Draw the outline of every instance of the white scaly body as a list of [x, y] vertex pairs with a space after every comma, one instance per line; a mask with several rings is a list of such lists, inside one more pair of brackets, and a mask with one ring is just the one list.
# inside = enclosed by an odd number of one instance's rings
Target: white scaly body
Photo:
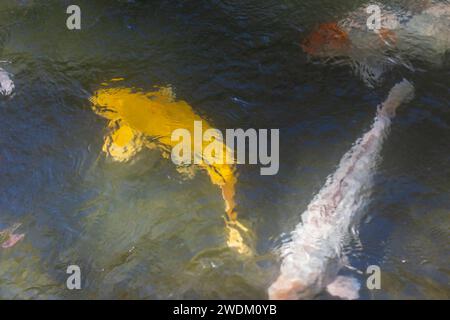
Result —
[[342, 266], [343, 258], [342, 250], [344, 245], [348, 243], [352, 230], [358, 222], [364, 206], [368, 201], [372, 177], [383, 141], [387, 134], [396, 108], [413, 94], [413, 87], [408, 81], [404, 80], [392, 88], [388, 97], [379, 110], [371, 129], [361, 138], [354, 145], [343, 157], [337, 170], [328, 178], [326, 183], [308, 206], [302, 217], [302, 221], [292, 233], [291, 240], [281, 247], [282, 264], [279, 277], [269, 289], [269, 297], [273, 299], [289, 299], [312, 298], [335, 280], [338, 272]]

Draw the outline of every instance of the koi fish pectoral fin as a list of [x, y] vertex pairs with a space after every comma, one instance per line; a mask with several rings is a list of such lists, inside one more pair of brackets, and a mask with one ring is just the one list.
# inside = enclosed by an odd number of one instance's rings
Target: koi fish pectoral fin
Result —
[[[102, 150], [109, 156], [114, 160], [120, 162], [126, 162], [130, 160], [142, 149], [143, 145], [143, 140], [142, 135], [127, 125], [119, 123], [118, 127], [105, 137], [105, 138]], [[110, 128], [114, 125], [110, 124]]]
[[353, 277], [341, 276], [337, 276], [333, 282], [327, 286], [327, 291], [333, 296], [348, 300], [354, 300], [359, 298], [359, 294], [360, 286], [359, 282]]

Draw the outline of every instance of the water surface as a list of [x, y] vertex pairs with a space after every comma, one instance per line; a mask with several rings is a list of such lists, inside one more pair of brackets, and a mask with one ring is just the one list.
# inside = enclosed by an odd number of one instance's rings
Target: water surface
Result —
[[[13, 74], [16, 87], [15, 96], [0, 99], [0, 225], [2, 229], [21, 221], [25, 239], [14, 247], [0, 252], [0, 298], [95, 298], [180, 299], [184, 298], [225, 299], [265, 299], [267, 287], [276, 276], [279, 263], [276, 250], [300, 220], [300, 214], [336, 167], [341, 157], [371, 124], [378, 103], [383, 101], [390, 87], [403, 76], [415, 83], [416, 98], [399, 112], [382, 152], [375, 180], [373, 197], [360, 228], [360, 239], [350, 245], [350, 263], [363, 272], [371, 264], [380, 265], [382, 272], [382, 290], [370, 291], [363, 285], [361, 299], [449, 298], [450, 156], [449, 63], [438, 67], [417, 61], [418, 71], [414, 72], [399, 67], [387, 75], [384, 82], [370, 89], [347, 65], [328, 65], [308, 60], [299, 42], [318, 23], [339, 19], [365, 2], [324, 0], [296, 1], [78, 1], [82, 11], [82, 31], [69, 31], [65, 26], [67, 1], [1, 0], [0, 8], [0, 66]], [[191, 180], [179, 173], [173, 163], [162, 157], [158, 150], [144, 150], [130, 163], [114, 163], [102, 153], [103, 138], [107, 132], [106, 121], [92, 112], [89, 98], [106, 80], [123, 77], [123, 86], [151, 90], [156, 86], [171, 86], [177, 97], [188, 102], [196, 112], [218, 128], [280, 128], [280, 172], [274, 176], [260, 176], [258, 166], [238, 165], [237, 206], [241, 222], [251, 229], [256, 255], [244, 257], [226, 246], [223, 199], [217, 186], [212, 185], [206, 173], [199, 171]], [[66, 267], [75, 263], [82, 268], [83, 289], [75, 292], [65, 289]], [[364, 284], [367, 276], [345, 270]], [[330, 299], [326, 293], [317, 298]]]

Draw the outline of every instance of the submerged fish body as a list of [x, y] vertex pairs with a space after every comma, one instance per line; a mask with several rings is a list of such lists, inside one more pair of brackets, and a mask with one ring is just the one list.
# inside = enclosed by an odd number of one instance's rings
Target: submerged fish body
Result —
[[421, 14], [413, 16], [406, 24], [404, 28], [399, 29], [399, 40], [397, 46], [401, 52], [406, 52], [410, 57], [424, 60], [435, 65], [442, 65], [445, 53], [450, 49], [450, 4], [438, 4], [425, 9]]
[[14, 232], [22, 225], [20, 223], [16, 223], [11, 227], [0, 231], [0, 240], [1, 248], [5, 249], [13, 247], [15, 245], [25, 237], [25, 234], [21, 233], [19, 234]]
[[[408, 81], [404, 80], [392, 88], [388, 97], [379, 110], [371, 129], [361, 138], [354, 145], [343, 157], [336, 172], [330, 176], [324, 186], [314, 198], [302, 216], [302, 221], [293, 232], [290, 241], [281, 247], [282, 262], [279, 277], [268, 290], [270, 299], [293, 299], [312, 298], [334, 281], [345, 260], [342, 251], [351, 236], [351, 230], [358, 222], [369, 196], [372, 176], [376, 165], [376, 161], [387, 133], [396, 108], [413, 94], [413, 87]], [[342, 296], [355, 298], [358, 296], [353, 292], [346, 292]]]
[[[175, 129], [187, 129], [194, 137], [194, 121], [201, 121], [204, 130], [211, 129], [210, 124], [194, 112], [192, 108], [187, 102], [176, 99], [170, 87], [165, 87], [152, 92], [137, 91], [129, 88], [106, 88], [98, 90], [91, 99], [94, 111], [101, 116], [109, 120], [108, 125], [112, 133], [106, 136], [103, 151], [116, 161], [128, 161], [145, 146], [151, 148], [156, 147], [162, 151], [165, 157], [179, 141], [172, 141], [171, 136]], [[235, 210], [235, 187], [237, 180], [234, 164], [220, 164], [216, 163], [206, 155], [193, 153], [193, 157], [199, 159], [199, 166], [207, 172], [212, 183], [220, 187], [224, 198], [227, 216], [228, 237], [227, 242], [229, 247], [235, 248], [241, 253], [249, 253], [250, 249], [245, 244], [240, 231], [247, 231], [247, 229], [237, 221], [237, 214]], [[221, 142], [224, 154], [231, 152], [225, 143]], [[195, 142], [192, 138], [192, 150], [201, 150], [195, 147]], [[207, 146], [207, 142], [202, 141], [202, 149]]]
[[14, 90], [15, 86], [13, 81], [11, 79], [8, 72], [1, 68], [0, 69], [0, 95], [8, 96], [11, 95]]
[[442, 64], [445, 52], [450, 49], [450, 35], [448, 31], [450, 27], [450, 4], [435, 4], [422, 8], [420, 12], [414, 14], [410, 11], [401, 9], [395, 10], [381, 5], [381, 28], [377, 30], [369, 30], [367, 24], [368, 14], [365, 7], [356, 10], [340, 21], [331, 23], [324, 23], [316, 27], [302, 42], [302, 48], [309, 56], [329, 60], [350, 64], [356, 73], [370, 86], [380, 81], [384, 73], [399, 64], [409, 69], [413, 69], [409, 60], [418, 59], [433, 64]]

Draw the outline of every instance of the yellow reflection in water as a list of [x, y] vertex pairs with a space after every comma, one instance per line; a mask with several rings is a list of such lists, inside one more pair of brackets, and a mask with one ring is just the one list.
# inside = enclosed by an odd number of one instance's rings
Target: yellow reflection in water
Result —
[[[203, 132], [211, 128], [210, 124], [195, 113], [190, 105], [184, 101], [176, 99], [170, 87], [162, 87], [153, 92], [144, 92], [136, 91], [130, 88], [106, 88], [100, 89], [91, 97], [92, 107], [97, 114], [109, 120], [108, 126], [112, 132], [105, 137], [103, 151], [113, 159], [120, 162], [128, 161], [145, 146], [149, 148], [158, 147], [167, 158], [169, 151], [180, 141], [172, 141], [171, 136], [173, 131], [180, 128], [188, 130], [194, 137], [194, 121], [202, 121]], [[244, 242], [241, 232], [248, 232], [248, 229], [237, 221], [237, 214], [235, 210], [235, 186], [237, 181], [234, 165], [226, 164], [217, 164], [208, 154], [193, 154], [193, 158], [200, 159], [199, 166], [207, 171], [212, 183], [220, 187], [225, 204], [227, 217], [226, 224], [228, 232], [227, 245], [236, 249], [241, 254], [250, 254], [251, 250]], [[225, 143], [217, 141], [221, 144], [224, 156], [230, 152]], [[202, 140], [202, 150], [210, 143]], [[198, 149], [194, 147], [195, 141], [191, 139], [193, 153]], [[147, 138], [156, 139], [156, 143], [150, 142]]]

